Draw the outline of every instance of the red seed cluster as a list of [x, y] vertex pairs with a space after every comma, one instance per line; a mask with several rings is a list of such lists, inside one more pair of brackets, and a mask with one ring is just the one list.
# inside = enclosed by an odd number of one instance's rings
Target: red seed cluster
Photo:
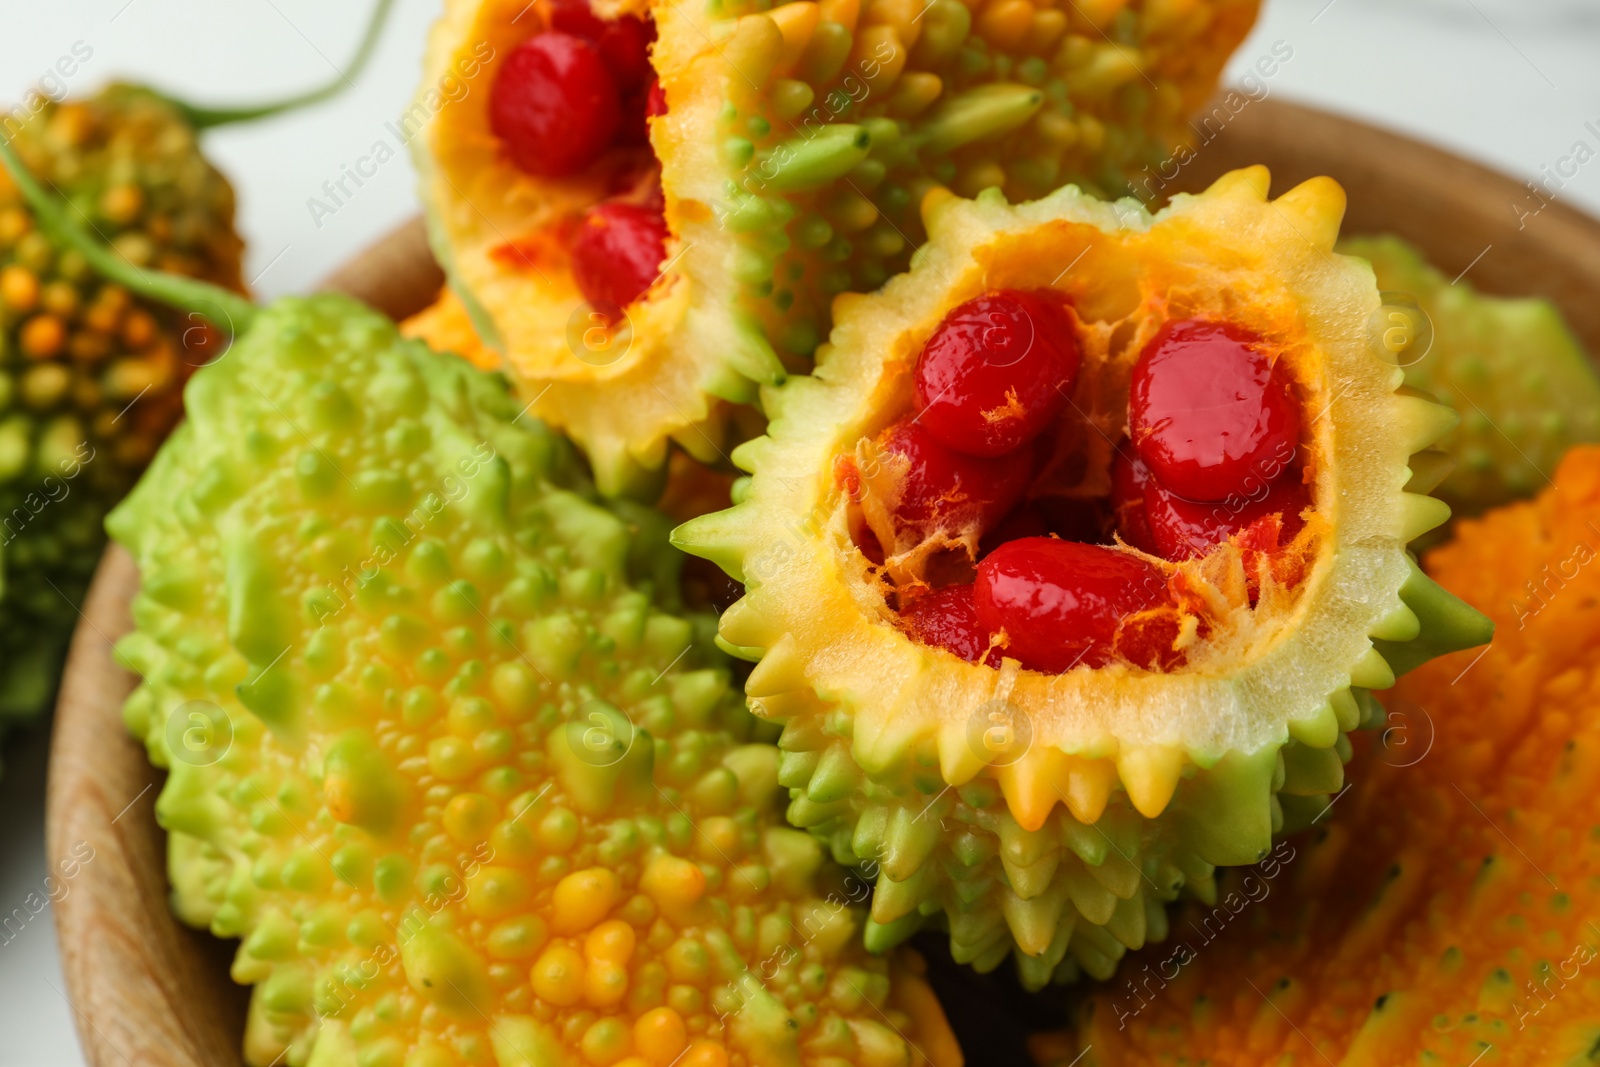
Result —
[[[491, 88], [489, 122], [512, 163], [525, 172], [543, 178], [562, 178], [581, 173], [612, 148], [648, 145], [648, 116], [664, 113], [664, 103], [648, 58], [655, 35], [654, 21], [630, 16], [602, 21], [583, 0], [557, 0], [547, 29], [520, 44], [508, 55]], [[647, 204], [607, 200], [586, 211], [569, 245], [574, 279], [587, 302], [610, 311], [631, 304], [653, 285], [665, 256], [666, 228], [659, 196]]]
[[[1299, 403], [1286, 371], [1259, 340], [1233, 324], [1190, 319], [1167, 322], [1141, 352], [1130, 383], [1129, 435], [1114, 451], [1109, 502], [1028, 496], [1067, 412], [1081, 364], [1073, 314], [1055, 293], [1001, 290], [965, 302], [944, 318], [923, 349], [914, 370], [914, 411], [879, 434], [875, 450], [898, 474], [889, 510], [902, 545], [939, 534], [960, 539], [977, 532], [978, 554], [974, 581], [903, 589], [899, 598], [902, 626], [913, 638], [968, 660], [997, 666], [1002, 655], [1047, 674], [1123, 661], [1152, 669], [1172, 668], [1184, 659], [1173, 647], [1181, 617], [1165, 571], [1158, 564], [1113, 544], [1113, 534], [1140, 552], [1177, 562], [1201, 557], [1231, 538], [1245, 553], [1275, 554], [1301, 529], [1311, 500], [1297, 455], [1302, 429]], [[877, 536], [863, 529], [859, 542], [875, 564], [885, 559]]]

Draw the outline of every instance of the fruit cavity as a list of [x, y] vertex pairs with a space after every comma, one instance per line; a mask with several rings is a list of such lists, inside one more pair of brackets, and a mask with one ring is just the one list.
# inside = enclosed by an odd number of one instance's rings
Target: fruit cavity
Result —
[[1252, 602], [1266, 573], [1293, 587], [1305, 569], [1280, 557], [1312, 551], [1297, 541], [1314, 501], [1299, 454], [1303, 420], [1284, 357], [1273, 358], [1269, 344], [1232, 323], [1184, 317], [1160, 322], [1128, 372], [1115, 352], [1089, 377], [1102, 395], [1122, 395], [1118, 377], [1128, 374], [1124, 440], [1110, 455], [1110, 471], [1094, 472], [1083, 410], [1072, 399], [1083, 365], [1076, 313], [1056, 291], [1002, 289], [967, 300], [946, 313], [919, 352], [912, 373], [911, 413], [841, 460], [853, 477], [857, 544], [884, 576], [887, 596], [911, 601], [900, 621], [910, 636], [996, 668], [1007, 657], [1029, 670], [1052, 673], [1119, 663], [1173, 670], [1187, 657], [1176, 645], [1210, 629], [1204, 598], [1173, 593], [1168, 583], [1184, 584], [1170, 564], [1200, 560], [1230, 542]]
[[[653, 21], [627, 15], [605, 21], [595, 14], [584, 0], [562, 0], [551, 7], [549, 27], [516, 45], [500, 68], [492, 85], [489, 126], [515, 165], [532, 176], [563, 179], [591, 167], [613, 146], [647, 144], [647, 112], [659, 94], [648, 60], [655, 33]], [[565, 237], [573, 279], [585, 300], [611, 321], [620, 318], [622, 309], [641, 298], [660, 274], [668, 236], [657, 178], [644, 183], [650, 190], [645, 202], [607, 199], [585, 210], [573, 233]]]

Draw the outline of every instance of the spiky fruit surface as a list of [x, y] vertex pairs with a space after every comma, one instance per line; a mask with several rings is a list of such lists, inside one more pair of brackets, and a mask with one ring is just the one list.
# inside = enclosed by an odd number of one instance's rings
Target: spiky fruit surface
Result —
[[[1428, 264], [1417, 250], [1396, 237], [1366, 237], [1343, 241], [1341, 251], [1370, 261], [1381, 289], [1411, 295], [1426, 315], [1426, 328], [1431, 328], [1431, 349], [1416, 338], [1403, 356], [1407, 384], [1426, 391], [1458, 410], [1462, 422], [1437, 445], [1456, 462], [1435, 492], [1459, 514], [1470, 515], [1541, 490], [1566, 450], [1575, 444], [1600, 441], [1600, 375], [1555, 306], [1545, 299], [1492, 297], [1475, 291], [1468, 279], [1452, 281]], [[1405, 319], [1397, 318], [1394, 326], [1409, 331]]]
[[[1344, 196], [1332, 181], [1314, 180], [1269, 203], [1267, 171], [1253, 167], [1150, 217], [1130, 201], [1103, 204], [1069, 188], [1038, 202], [1009, 207], [999, 196], [930, 203], [929, 241], [912, 270], [872, 296], [845, 298], [815, 374], [764, 394], [771, 430], [733, 455], [753, 476], [731, 510], [687, 523], [673, 537], [745, 582], [749, 594], [721, 617], [723, 645], [758, 661], [746, 688], [758, 713], [784, 723], [781, 781], [792, 788], [791, 820], [822, 835], [840, 858], [881, 868], [869, 937], [890, 942], [923, 912], [947, 915], [956, 958], [992, 968], [1016, 945], [1025, 982], [1083, 971], [1105, 978], [1124, 951], [1161, 937], [1167, 926], [1161, 905], [1184, 885], [1209, 899], [1214, 865], [1252, 863], [1268, 849], [1273, 832], [1314, 818], [1340, 784], [1350, 731], [1375, 707], [1367, 693], [1437, 652], [1487, 640], [1486, 621], [1420, 574], [1405, 545], [1448, 513], [1436, 500], [1404, 491], [1408, 460], [1452, 425], [1449, 410], [1400, 389], [1400, 372], [1367, 342], [1367, 323], [1379, 294], [1364, 264], [1332, 253]], [[884, 571], [916, 567], [925, 543], [876, 567], [852, 541], [851, 486], [836, 477], [837, 463], [906, 412], [917, 353], [948, 311], [982, 291], [1055, 287], [1075, 311], [1083, 363], [1069, 413], [1084, 495], [1106, 493], [1114, 439], [1126, 430], [1128, 374], [1145, 342], [1168, 317], [1222, 317], [1266, 339], [1292, 369], [1309, 416], [1303, 449], [1315, 478], [1300, 579], [1244, 602], [1232, 547], [1183, 564], [1145, 556], [1175, 578], [1233, 605], [1169, 672], [1115, 663], [1056, 674], [974, 665], [908, 638], [885, 601]], [[971, 532], [940, 550], [970, 553]]]
[[[551, 181], [518, 170], [489, 129], [489, 89], [511, 48], [540, 31], [545, 9], [507, 0], [452, 0], [431, 41], [421, 114], [434, 116], [417, 142], [437, 248], [490, 344], [503, 350], [539, 414], [568, 429], [591, 453], [604, 488], [626, 483], [631, 465], [659, 465], [668, 439], [709, 458], [719, 443], [718, 407], [753, 400], [758, 386], [804, 366], [830, 329], [830, 298], [843, 290], [873, 290], [905, 266], [924, 237], [918, 210], [924, 192], [938, 184], [969, 194], [997, 185], [1014, 199], [1040, 196], [1069, 179], [1121, 194], [1131, 173], [1160, 162], [1188, 134], [1183, 121], [1211, 93], [1222, 65], [1254, 21], [1258, 0], [1104, 0], [1056, 5], [1020, 0], [968, 5], [956, 0], [753, 0], [599, 4], [604, 13], [653, 15], [660, 34], [652, 56], [668, 110], [650, 125], [670, 233], [666, 277], [628, 310], [629, 326], [607, 332], [583, 320], [563, 234], [592, 203], [654, 177], [654, 159], [642, 148], [617, 148], [579, 175]], [[447, 77], [467, 81], [471, 92], [439, 107]]]
[[[1428, 554], [1427, 570], [1500, 624], [1491, 649], [1437, 660], [1406, 677], [1387, 698], [1390, 731], [1352, 764], [1353, 786], [1311, 836], [1285, 842], [1274, 885], [1256, 871], [1251, 899], [1226, 916], [1202, 908], [1174, 916], [1174, 945], [1149, 961], [1089, 1001], [1080, 1033], [1041, 1043], [1041, 1063], [1067, 1064], [1089, 1045], [1084, 1065], [1159, 1067], [1204, 1063], [1251, 1067], [1286, 1063], [1393, 1064], [1564, 1064], [1590, 1061], [1599, 1036], [1600, 992], [1591, 975], [1600, 946], [1593, 919], [1600, 904], [1600, 834], [1593, 801], [1600, 782], [1600, 726], [1592, 712], [1600, 681], [1593, 653], [1600, 636], [1600, 572], [1590, 565], [1600, 547], [1591, 519], [1600, 505], [1600, 448], [1578, 447], [1552, 472], [1555, 484], [1536, 499], [1457, 524], [1457, 540]], [[1181, 939], [1193, 955], [1180, 969], [1167, 962]]]
[[169, 776], [156, 810], [168, 832], [175, 907], [184, 920], [241, 940], [232, 976], [255, 987], [244, 1046], [251, 1064], [562, 1065], [953, 1064], [961, 1058], [914, 960], [870, 958], [856, 944], [864, 884], [845, 882], [810, 838], [782, 823], [776, 748], [761, 743], [702, 626], [660, 609], [676, 597], [662, 523], [627, 522], [596, 504], [566, 444], [520, 411], [502, 380], [400, 338], [388, 322], [342, 297], [278, 303], [187, 389], [187, 420], [109, 525], [136, 556], [143, 582], [119, 656], [143, 677], [124, 714]]
[[[62, 656], [104, 536], [101, 524], [107, 510], [126, 492], [180, 414], [182, 384], [194, 367], [211, 356], [217, 337], [198, 320], [131, 296], [124, 287], [98, 279], [80, 255], [53, 246], [5, 173], [0, 170], [0, 726], [44, 707], [52, 697]], [[199, 153], [196, 133], [175, 108], [136, 86], [111, 86], [91, 99], [46, 103], [23, 122], [5, 127], [32, 173], [54, 185], [130, 262], [198, 277], [239, 290], [241, 243], [233, 229], [234, 199], [230, 185]]]

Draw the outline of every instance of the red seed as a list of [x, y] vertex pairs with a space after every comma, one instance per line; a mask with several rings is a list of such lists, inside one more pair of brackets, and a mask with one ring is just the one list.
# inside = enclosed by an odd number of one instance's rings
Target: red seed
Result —
[[1019, 501], [1032, 475], [1029, 453], [984, 460], [947, 449], [917, 422], [903, 421], [885, 430], [876, 441], [880, 455], [905, 457], [909, 462], [894, 514], [902, 523], [929, 532], [941, 528], [951, 533], [961, 533], [975, 524], [981, 529], [994, 525]]
[[966, 584], [950, 586], [922, 595], [903, 612], [901, 617], [908, 633], [923, 644], [944, 649], [969, 662], [976, 663], [984, 656], [989, 644], [989, 638], [979, 625], [974, 599], [974, 585]]
[[646, 292], [657, 277], [664, 258], [668, 232], [662, 213], [647, 207], [629, 203], [605, 202], [586, 211], [571, 245], [572, 270], [579, 289], [590, 304], [603, 309], [626, 307]]
[[1264, 517], [1277, 514], [1282, 516], [1283, 540], [1289, 540], [1305, 525], [1299, 514], [1311, 503], [1309, 491], [1295, 473], [1273, 485], [1256, 499], [1240, 497], [1218, 502], [1198, 502], [1183, 499], [1152, 479], [1145, 488], [1145, 508], [1156, 554], [1173, 561], [1197, 558]]
[[1071, 318], [1058, 297], [1051, 293], [1001, 290], [969, 300], [948, 313], [920, 353], [915, 372], [916, 401], [921, 423], [945, 446], [972, 456], [993, 457], [1009, 453], [1039, 434], [1067, 404], [1081, 361]]
[[1271, 481], [1292, 461], [1302, 428], [1298, 406], [1284, 371], [1276, 370], [1256, 338], [1232, 324], [1180, 319], [1163, 325], [1138, 358], [1130, 384], [1130, 429], [1140, 457], [1166, 488], [1190, 500], [1220, 501]]
[[593, 13], [586, 0], [557, 0], [551, 18], [552, 29], [584, 39], [596, 47], [617, 88], [620, 104], [620, 121], [613, 142], [622, 145], [642, 145], [648, 142], [647, 117], [650, 113], [650, 95], [654, 86], [654, 75], [649, 60], [649, 47], [657, 39], [654, 20], [628, 16], [605, 21]]
[[1112, 490], [1112, 503], [1117, 531], [1128, 545], [1153, 554], [1157, 552], [1148, 521], [1145, 504], [1145, 488], [1150, 479], [1149, 472], [1130, 444], [1124, 443], [1117, 450], [1113, 458], [1111, 470]]
[[575, 173], [592, 163], [610, 146], [621, 122], [618, 89], [596, 46], [577, 36], [554, 30], [537, 35], [517, 46], [507, 57], [491, 89], [489, 105], [491, 129], [502, 139], [513, 162], [527, 173], [557, 178]]
[[1002, 546], [979, 564], [974, 594], [979, 625], [992, 634], [1004, 628], [1008, 641], [1003, 654], [1020, 662], [1026, 669], [1058, 674], [1080, 664], [1099, 668], [1112, 660], [1120, 626], [1129, 615], [1170, 604], [1165, 575], [1151, 563], [1115, 549], [1048, 538], [1024, 538]]

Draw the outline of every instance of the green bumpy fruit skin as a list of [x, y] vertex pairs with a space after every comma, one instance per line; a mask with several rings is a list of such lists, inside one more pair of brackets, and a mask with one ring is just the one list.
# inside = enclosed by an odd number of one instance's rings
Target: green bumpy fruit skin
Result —
[[[117, 655], [143, 679], [124, 707], [126, 722], [170, 774], [156, 809], [169, 835], [174, 908], [185, 921], [242, 940], [232, 976], [255, 987], [244, 1046], [252, 1064], [555, 1063], [563, 1045], [609, 1064], [629, 1016], [558, 1008], [530, 992], [529, 961], [581, 901], [550, 896], [564, 877], [602, 866], [621, 888], [612, 914], [637, 928], [639, 948], [620, 1010], [637, 1013], [665, 1003], [702, 1035], [721, 1024], [753, 1062], [796, 1063], [825, 1047], [846, 1060], [899, 1039], [882, 1021], [911, 1025], [888, 1001], [888, 963], [848, 952], [851, 909], [834, 909], [812, 937], [751, 986], [751, 971], [814, 910], [821, 849], [783, 824], [775, 747], [763, 743], [712, 642], [711, 626], [661, 611], [677, 597], [663, 526], [601, 507], [566, 441], [521, 415], [503, 380], [399, 337], [389, 322], [341, 297], [280, 301], [187, 387], [187, 419], [107, 525], [138, 561], [143, 584]], [[698, 857], [708, 913], [659, 913], [645, 870], [690, 868]], [[588, 737], [609, 722], [616, 754]]]
[[1418, 250], [1394, 236], [1352, 238], [1340, 243], [1339, 251], [1370, 261], [1382, 290], [1410, 294], [1426, 314], [1433, 330], [1431, 350], [1405, 367], [1406, 383], [1459, 410], [1462, 423], [1435, 446], [1453, 457], [1455, 466], [1434, 491], [1459, 516], [1470, 516], [1512, 500], [1527, 497], [1544, 487], [1561, 456], [1575, 444], [1600, 441], [1600, 376], [1556, 307], [1546, 299], [1513, 299], [1481, 295], [1465, 278], [1454, 282], [1428, 264]]
[[[52, 698], [68, 638], [104, 539], [103, 516], [131, 486], [179, 415], [182, 384], [219, 338], [198, 320], [131, 296], [124, 287], [97, 278], [79, 253], [59, 249], [39, 230], [14, 186], [0, 174], [0, 729], [37, 714]], [[131, 263], [179, 272], [239, 290], [241, 243], [233, 229], [234, 199], [229, 183], [199, 153], [196, 134], [176, 108], [137, 86], [112, 85], [88, 100], [43, 103], [23, 121], [6, 125], [31, 172], [53, 184]]]
[[[785, 22], [785, 5], [715, 0], [691, 17], [671, 3], [657, 14], [670, 46], [678, 21], [690, 23], [682, 40], [697, 54], [708, 31], [729, 35], [719, 49], [729, 66], [714, 134], [727, 184], [713, 207], [719, 227], [737, 236], [724, 261], [748, 321], [761, 324], [776, 360], [750, 368], [752, 383], [778, 384], [784, 369], [804, 368], [829, 333], [831, 297], [842, 291], [871, 292], [903, 270], [925, 239], [919, 205], [930, 188], [944, 185], [967, 197], [997, 187], [1013, 202], [1036, 199], [1070, 182], [1100, 195], [1128, 195], [1193, 134], [1185, 122], [1211, 90], [1224, 61], [1253, 23], [1258, 5], [1252, 0], [1191, 4], [1119, 3], [998, 10], [955, 0], [865, 0], [848, 27], [824, 15], [794, 70], [773, 77], [777, 36], [741, 21], [763, 11]], [[663, 154], [668, 189], [679, 183], [673, 160]], [[676, 70], [661, 69], [671, 99]], [[1009, 32], [1001, 28], [1021, 10], [1024, 22]]]

